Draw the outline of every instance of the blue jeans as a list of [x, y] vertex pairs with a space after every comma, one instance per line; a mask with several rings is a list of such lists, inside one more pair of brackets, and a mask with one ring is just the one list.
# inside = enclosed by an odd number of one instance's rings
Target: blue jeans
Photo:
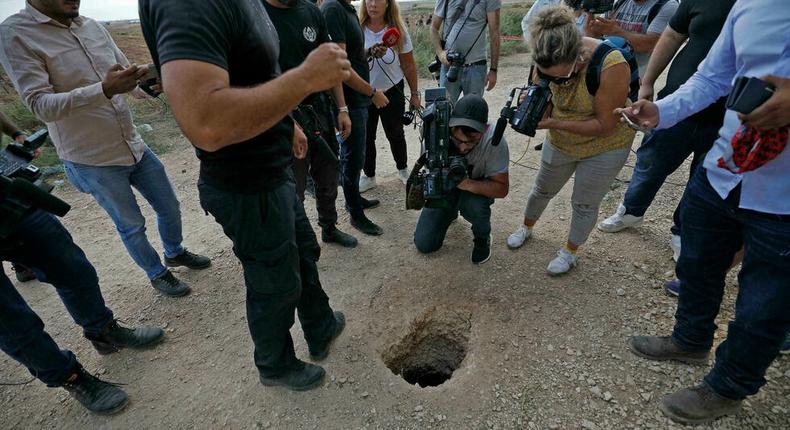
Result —
[[490, 206], [494, 203], [494, 199], [465, 191], [459, 191], [450, 200], [448, 208], [430, 208], [426, 207], [422, 209], [414, 234], [414, 242], [418, 251], [422, 253], [431, 253], [441, 248], [449, 226], [457, 217], [459, 212], [468, 221], [472, 224], [471, 228], [475, 238], [488, 238], [491, 231], [491, 225], [490, 221], [491, 213]]
[[470, 66], [462, 66], [457, 81], [452, 83], [446, 80], [447, 67], [442, 65], [440, 73], [440, 86], [445, 87], [450, 101], [454, 104], [459, 98], [462, 91], [464, 95], [475, 94], [483, 97], [484, 93], [487, 75], [487, 65], [485, 64]]
[[[697, 164], [704, 159], [706, 153], [718, 137], [718, 131], [721, 126], [721, 122], [713, 122], [689, 118], [668, 129], [655, 131], [645, 136], [636, 154], [636, 163], [629, 186], [624, 196], [624, 204], [627, 214], [642, 217], [650, 206], [658, 191], [668, 176], [680, 167], [693, 151], [694, 156], [691, 163], [690, 176], [695, 171]], [[680, 220], [680, 209], [678, 205], [673, 215], [674, 223], [672, 230], [674, 234], [679, 234]]]
[[324, 345], [335, 330], [335, 320], [326, 295], [320, 283], [317, 264], [320, 254], [320, 248], [301, 201], [297, 197], [294, 182], [286, 181], [275, 189], [255, 194], [238, 194], [220, 190], [204, 183], [198, 183], [201, 206], [213, 216], [233, 243], [233, 250], [242, 265], [246, 287], [246, 305], [248, 326], [254, 343], [254, 360], [260, 374], [266, 377], [277, 376], [302, 366], [296, 357], [290, 330], [294, 323], [294, 310], [298, 315], [308, 347]]
[[705, 169], [700, 166], [688, 184], [681, 208], [682, 227], [681, 236], [682, 253], [677, 263], [676, 271], [681, 284], [675, 325], [672, 338], [681, 348], [691, 351], [705, 351], [711, 348], [716, 327], [714, 320], [718, 313], [724, 292], [725, 278], [735, 253], [743, 246], [744, 252], [742, 267], [738, 277], [739, 287], [734, 320], [729, 323], [727, 339], [717, 348], [715, 365], [705, 378], [705, 382], [720, 395], [732, 399], [742, 399], [757, 392], [766, 382], [764, 376], [767, 369], [777, 356], [790, 324], [790, 215], [779, 216], [738, 208], [740, 185], [725, 199], [720, 198], [708, 181]]
[[129, 254], [138, 266], [145, 271], [150, 280], [162, 275], [166, 270], [157, 252], [148, 241], [146, 234], [145, 220], [137, 203], [132, 187], [136, 188], [151, 205], [156, 213], [160, 237], [163, 244], [165, 257], [172, 258], [183, 252], [181, 214], [178, 200], [161, 162], [147, 146], [144, 154], [136, 164], [129, 166], [92, 166], [64, 161], [66, 175], [78, 191], [91, 194], [110, 216]]
[[346, 208], [353, 219], [364, 215], [362, 204], [362, 200], [359, 189], [359, 181], [365, 158], [366, 133], [368, 116], [368, 106], [349, 108], [349, 114], [352, 125], [351, 134], [340, 145], [340, 160], [341, 182], [346, 202]]
[[[39, 210], [27, 217], [10, 237], [0, 240], [0, 260], [21, 264], [33, 270], [40, 281], [54, 285], [66, 308], [76, 323], [82, 327], [85, 334], [98, 335], [113, 318], [113, 312], [106, 307], [99, 287], [97, 274], [83, 252], [73, 241], [71, 236], [58, 220], [51, 215]], [[49, 386], [60, 386], [72, 372], [76, 364], [76, 358], [72, 352], [60, 349], [44, 328], [44, 324], [27, 304], [4, 273], [0, 270], [0, 349], [28, 368], [31, 373]]]

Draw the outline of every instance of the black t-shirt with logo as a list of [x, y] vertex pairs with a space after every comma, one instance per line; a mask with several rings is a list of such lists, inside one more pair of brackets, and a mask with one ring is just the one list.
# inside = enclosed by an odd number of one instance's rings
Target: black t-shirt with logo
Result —
[[288, 8], [278, 8], [263, 0], [264, 5], [277, 31], [280, 43], [280, 50], [279, 63], [283, 72], [299, 66], [309, 54], [313, 50], [322, 44], [330, 41], [323, 16], [317, 6], [305, 0], [299, 0], [292, 6]]
[[[157, 68], [172, 60], [194, 60], [211, 63], [228, 71], [231, 87], [249, 87], [267, 82], [280, 75], [280, 68], [277, 62], [279, 50], [277, 33], [260, 0], [139, 0], [139, 10], [143, 34]], [[267, 131], [247, 141], [231, 145], [214, 152], [195, 149], [201, 162], [200, 178], [208, 184], [232, 192], [253, 193], [272, 189], [286, 180], [292, 157], [293, 122], [288, 116]]]
[[[349, 61], [354, 71], [365, 81], [369, 82], [369, 71], [364, 44], [364, 34], [353, 6], [344, 0], [325, 0], [321, 6], [321, 11], [324, 16], [329, 35], [334, 43], [345, 43]], [[368, 94], [360, 94], [344, 84], [344, 94], [347, 105], [352, 108], [369, 106], [372, 102]]]
[[[736, 0], [683, 0], [668, 25], [675, 31], [688, 36], [688, 43], [680, 50], [669, 69], [665, 87], [659, 92], [658, 97], [662, 98], [674, 92], [693, 75], [719, 35], [729, 12]], [[725, 98], [721, 98], [715, 103], [704, 110], [694, 115], [696, 119], [722, 122], [725, 110]]]

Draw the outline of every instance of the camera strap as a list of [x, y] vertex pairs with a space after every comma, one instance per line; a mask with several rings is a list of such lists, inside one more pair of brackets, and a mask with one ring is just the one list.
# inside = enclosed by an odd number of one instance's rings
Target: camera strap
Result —
[[[461, 25], [453, 43], [456, 41], [458, 36], [465, 26], [468, 19], [481, 0], [473, 0], [472, 6], [468, 10]], [[487, 15], [486, 18], [486, 24], [481, 30], [470, 47], [467, 51], [463, 56], [465, 58], [477, 42], [480, 37], [487, 27]], [[466, 5], [468, 4], [468, 0], [463, 3], [464, 7], [464, 10], [466, 10]], [[450, 33], [455, 24], [455, 21], [450, 28]], [[446, 45], [450, 46], [449, 44]], [[449, 31], [448, 34], [449, 37]]]

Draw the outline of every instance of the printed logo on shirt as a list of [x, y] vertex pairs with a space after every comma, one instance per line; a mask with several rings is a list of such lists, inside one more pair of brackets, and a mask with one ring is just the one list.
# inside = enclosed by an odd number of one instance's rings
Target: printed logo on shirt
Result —
[[303, 29], [303, 35], [305, 39], [309, 42], [315, 42], [317, 34], [315, 29], [312, 29], [314, 28], [308, 26]]

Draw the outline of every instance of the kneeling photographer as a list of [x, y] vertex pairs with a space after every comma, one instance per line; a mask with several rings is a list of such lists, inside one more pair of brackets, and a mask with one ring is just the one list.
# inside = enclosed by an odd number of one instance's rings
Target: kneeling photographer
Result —
[[508, 239], [508, 246], [512, 249], [519, 248], [531, 236], [533, 227], [550, 201], [575, 173], [571, 200], [573, 213], [567, 243], [546, 268], [551, 275], [563, 274], [576, 265], [576, 251], [587, 239], [597, 220], [599, 204], [626, 160], [636, 132], [619, 122], [612, 110], [626, 104], [632, 79], [632, 66], [627, 62], [620, 49], [604, 41], [580, 36], [572, 10], [564, 6], [542, 9], [530, 23], [530, 43], [538, 79], [548, 82], [553, 105], [546, 117], [537, 124], [539, 129], [548, 129], [548, 137], [542, 151], [541, 166], [526, 206], [524, 222]]
[[[482, 264], [490, 258], [491, 234], [491, 206], [496, 198], [504, 198], [509, 192], [509, 176], [508, 172], [509, 154], [505, 140], [495, 145], [492, 141], [495, 128], [488, 124], [488, 106], [484, 99], [477, 95], [467, 95], [459, 100], [447, 122], [450, 146], [446, 151], [449, 161], [446, 176], [452, 183], [442, 187], [434, 183], [435, 171], [426, 173], [424, 183], [426, 202], [419, 218], [414, 236], [415, 247], [422, 253], [434, 252], [442, 246], [448, 227], [457, 217], [459, 212], [471, 224], [474, 237], [474, 246], [471, 257], [473, 263]], [[428, 151], [420, 159], [432, 158], [432, 145], [438, 142], [440, 147], [444, 139], [432, 139], [427, 135], [426, 147]], [[435, 201], [430, 198], [437, 188], [445, 190], [444, 195]], [[436, 124], [438, 128], [442, 127], [441, 117]], [[446, 100], [438, 100], [436, 104], [443, 102], [449, 104]], [[442, 135], [440, 129], [436, 135]], [[430, 105], [426, 111], [430, 112]]]

